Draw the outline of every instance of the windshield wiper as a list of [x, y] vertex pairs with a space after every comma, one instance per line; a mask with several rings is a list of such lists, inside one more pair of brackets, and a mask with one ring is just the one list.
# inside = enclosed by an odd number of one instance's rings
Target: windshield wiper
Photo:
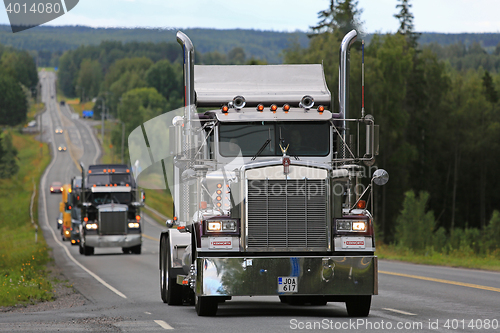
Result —
[[265, 141], [265, 142], [256, 154], [253, 156], [251, 160], [255, 160], [265, 149], [269, 144], [271, 141], [271, 139], [270, 138]]

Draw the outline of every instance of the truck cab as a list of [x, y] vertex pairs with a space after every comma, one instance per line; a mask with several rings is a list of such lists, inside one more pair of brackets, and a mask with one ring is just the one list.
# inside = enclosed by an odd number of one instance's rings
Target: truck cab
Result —
[[80, 198], [81, 215], [80, 236], [80, 254], [93, 255], [95, 247], [121, 247], [124, 254], [131, 253], [140, 254], [142, 243], [142, 217], [141, 208], [144, 204], [140, 195], [137, 190], [136, 184], [127, 165], [112, 164], [90, 165], [86, 173], [82, 175], [82, 188]]
[[[329, 302], [345, 302], [349, 316], [368, 316], [372, 297], [378, 293], [377, 259], [375, 255], [374, 222], [366, 201], [373, 182], [380, 184], [389, 176], [381, 169], [363, 183], [364, 167], [373, 165], [378, 150], [376, 125], [369, 114], [353, 120], [348, 115], [348, 82], [349, 48], [357, 34], [353, 30], [344, 39], [340, 53], [339, 113], [330, 112], [331, 95], [326, 83], [322, 65], [264, 65], [212, 66], [194, 65], [194, 45], [184, 33], [178, 31], [177, 38], [184, 51], [185, 107], [152, 119], [133, 132], [129, 138], [130, 157], [136, 181], [150, 184], [156, 178], [158, 188], [168, 187], [174, 202], [174, 218], [166, 222], [168, 229], [161, 234], [159, 266], [161, 299], [170, 305], [194, 303], [198, 316], [211, 316], [216, 314], [219, 303], [238, 296], [278, 296], [282, 303], [323, 305]], [[197, 112], [198, 108], [210, 108], [204, 112]], [[357, 130], [355, 135], [350, 135], [350, 129]]]

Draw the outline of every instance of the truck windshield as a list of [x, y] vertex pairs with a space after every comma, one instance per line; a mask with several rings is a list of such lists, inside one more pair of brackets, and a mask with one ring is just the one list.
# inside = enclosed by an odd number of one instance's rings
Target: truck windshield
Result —
[[264, 144], [266, 140], [271, 139], [271, 141], [259, 156], [280, 156], [283, 154], [280, 148], [280, 143], [283, 148], [288, 147], [287, 154], [293, 156], [327, 156], [330, 152], [330, 126], [329, 122], [245, 122], [243, 123], [221, 123], [219, 127], [219, 147], [221, 155], [227, 157], [236, 157], [241, 149], [242, 156], [254, 156]]
[[81, 219], [81, 212], [80, 208], [74, 207], [73, 207], [71, 211], [71, 215], [72, 219], [80, 221]]
[[125, 204], [129, 204], [131, 201], [131, 193], [127, 192], [111, 192], [109, 193], [92, 193], [92, 203], [96, 206], [103, 204], [116, 203]]
[[88, 178], [88, 183], [89, 187], [90, 187], [95, 184], [96, 185], [115, 184], [119, 185], [124, 186], [127, 184], [131, 185], [132, 179], [130, 174], [129, 173], [125, 173], [123, 174], [99, 174], [89, 175]]

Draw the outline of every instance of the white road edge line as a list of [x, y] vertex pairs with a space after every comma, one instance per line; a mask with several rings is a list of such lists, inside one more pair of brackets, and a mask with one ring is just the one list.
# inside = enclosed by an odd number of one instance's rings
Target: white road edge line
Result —
[[[45, 189], [46, 181], [46, 177], [53, 165], [54, 165], [57, 158], [57, 154], [53, 154], [55, 155], [48, 167], [46, 169], [42, 177], [40, 191], [42, 195], [44, 207], [45, 215], [45, 222], [47, 226], [51, 232], [56, 243], [60, 245], [65, 251], [70, 260], [71, 260], [78, 266], [85, 271], [99, 282], [119, 296], [126, 299], [127, 297], [122, 293], [104, 281], [104, 280], [77, 261], [71, 254], [68, 249], [58, 238], [49, 222], [48, 215], [47, 210], [48, 212]], [[51, 140], [52, 147], [54, 152], [55, 146], [54, 140]], [[52, 124], [50, 121], [50, 133], [52, 133]]]
[[154, 322], [163, 328], [167, 330], [170, 330], [174, 328], [172, 327], [164, 321], [162, 320], [154, 320]]
[[411, 316], [415, 316], [417, 314], [407, 312], [400, 310], [389, 308], [383, 308], [381, 309], [397, 313]]

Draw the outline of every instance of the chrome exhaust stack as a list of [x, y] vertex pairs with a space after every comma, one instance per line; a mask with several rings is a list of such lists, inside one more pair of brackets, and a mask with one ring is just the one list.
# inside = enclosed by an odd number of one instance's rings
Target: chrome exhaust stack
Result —
[[339, 57], [339, 105], [342, 122], [342, 137], [344, 145], [341, 158], [347, 158], [347, 150], [345, 146], [349, 139], [349, 133], [345, 119], [349, 119], [349, 81], [350, 59], [350, 48], [357, 38], [357, 32], [354, 29], [344, 36], [341, 45]]
[[194, 82], [194, 47], [191, 41], [187, 35], [180, 31], [178, 31], [176, 36], [178, 42], [183, 48], [183, 53], [184, 65], [183, 65], [185, 92], [185, 105], [186, 109], [185, 114], [185, 119], [189, 124], [192, 119], [193, 110], [192, 109], [195, 103]]

